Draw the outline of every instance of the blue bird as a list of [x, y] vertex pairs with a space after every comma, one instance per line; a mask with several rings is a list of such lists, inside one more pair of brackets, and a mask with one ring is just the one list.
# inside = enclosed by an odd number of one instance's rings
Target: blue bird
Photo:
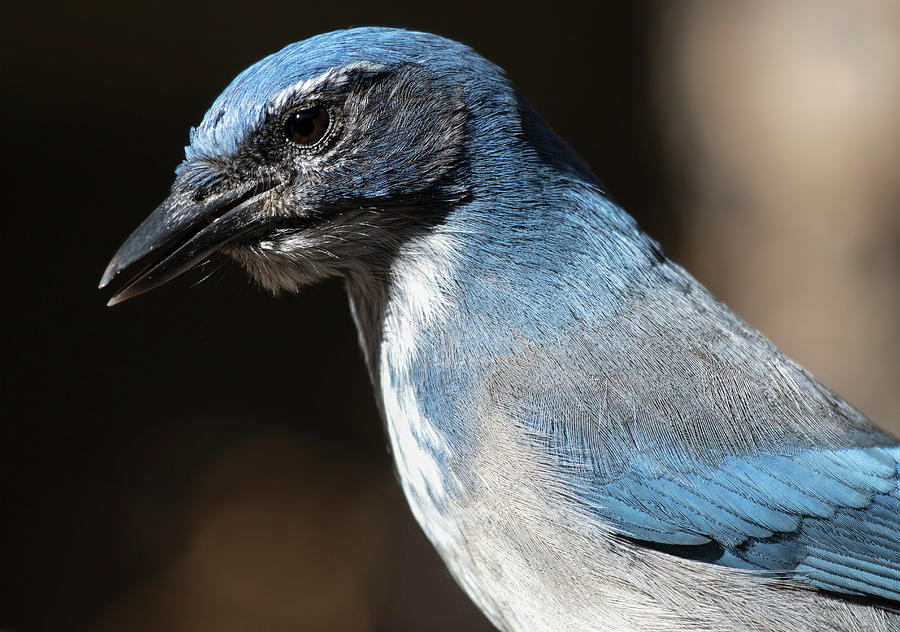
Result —
[[632, 630], [682, 631], [811, 630], [879, 631], [900, 629], [900, 446], [714, 298], [607, 197], [588, 168], [519, 96], [502, 70], [463, 45], [433, 35], [392, 29], [364, 28], [327, 33], [288, 46], [237, 75], [193, 131], [169, 198], [138, 227], [109, 264], [100, 286], [133, 269], [111, 305], [158, 286], [219, 252], [236, 260], [264, 289], [289, 293], [325, 277], [343, 277], [403, 488], [412, 511], [457, 580], [495, 625], [506, 632]]

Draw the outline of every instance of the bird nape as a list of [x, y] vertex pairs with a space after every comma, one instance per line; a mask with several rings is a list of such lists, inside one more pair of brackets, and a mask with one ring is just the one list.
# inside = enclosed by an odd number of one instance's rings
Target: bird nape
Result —
[[900, 630], [900, 446], [716, 300], [607, 197], [590, 171], [524, 102], [501, 70], [464, 45], [433, 35], [393, 29], [364, 28], [327, 33], [286, 47], [237, 75], [193, 131], [170, 195], [125, 242], [103, 275], [102, 288], [128, 269], [136, 272], [109, 301], [112, 305], [164, 283], [218, 252], [235, 259], [264, 289], [291, 292], [328, 276], [343, 277], [404, 491], [414, 514], [460, 584], [497, 627], [504, 631], [691, 630]]

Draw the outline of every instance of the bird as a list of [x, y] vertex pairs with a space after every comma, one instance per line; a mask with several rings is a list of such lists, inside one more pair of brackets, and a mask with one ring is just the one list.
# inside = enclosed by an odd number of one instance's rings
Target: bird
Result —
[[608, 194], [590, 169], [526, 102], [502, 69], [463, 44], [436, 35], [399, 29], [367, 27], [328, 32], [289, 45], [239, 73], [192, 131], [168, 198], [125, 240], [103, 275], [100, 287], [121, 281], [110, 306], [155, 288], [216, 255], [232, 259], [264, 290], [288, 294], [328, 277], [342, 278], [399, 478], [412, 513], [461, 587], [500, 631], [880, 631], [900, 629], [900, 445], [742, 320], [664, 252]]

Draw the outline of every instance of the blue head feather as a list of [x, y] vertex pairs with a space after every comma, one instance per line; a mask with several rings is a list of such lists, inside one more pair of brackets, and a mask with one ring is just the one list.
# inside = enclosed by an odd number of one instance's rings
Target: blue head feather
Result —
[[[406, 64], [441, 68], [440, 74], [451, 85], [465, 80], [473, 99], [490, 99], [495, 85], [505, 83], [502, 70], [478, 55], [465, 45], [427, 33], [388, 28], [368, 27], [324, 33], [290, 45], [250, 66], [239, 74], [214, 102], [198, 127], [191, 129], [191, 143], [186, 149], [187, 160], [236, 154], [247, 137], [257, 131], [267, 118], [286, 105], [293, 93], [305, 93], [320, 82], [330, 89], [363, 73], [389, 71]], [[472, 94], [473, 89], [481, 88], [480, 94]]]

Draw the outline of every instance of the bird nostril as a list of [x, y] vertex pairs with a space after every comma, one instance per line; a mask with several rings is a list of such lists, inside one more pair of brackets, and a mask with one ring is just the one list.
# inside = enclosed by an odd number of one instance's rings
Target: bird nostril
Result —
[[219, 219], [252, 198], [272, 188], [275, 183], [265, 182], [250, 188], [246, 191], [228, 202], [210, 212], [204, 219], [207, 225], [211, 225]]

